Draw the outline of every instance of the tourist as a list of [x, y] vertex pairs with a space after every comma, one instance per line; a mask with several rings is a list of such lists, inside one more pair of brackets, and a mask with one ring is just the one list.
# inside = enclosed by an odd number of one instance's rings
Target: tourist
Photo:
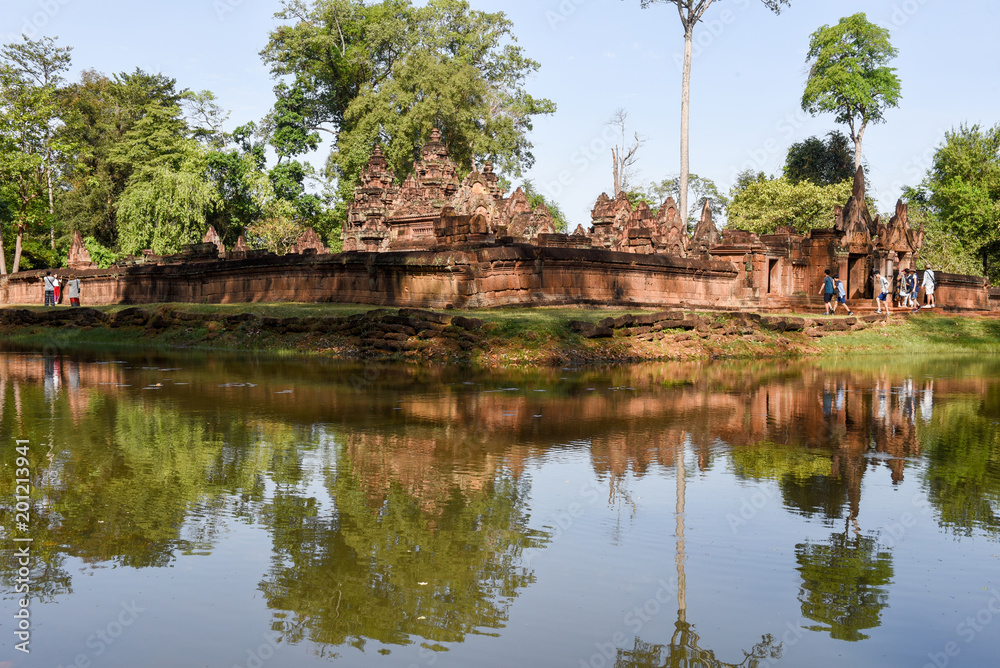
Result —
[[47, 270], [44, 279], [43, 277], [44, 289], [44, 306], [55, 306], [55, 289], [58, 284], [57, 280], [52, 275], [51, 271]]
[[[936, 278], [930, 264], [927, 264], [924, 271], [923, 280], [921, 286], [925, 291], [926, 308], [934, 308], [935, 303]], [[913, 311], [919, 310], [921, 307], [918, 305]]]
[[837, 297], [837, 303], [834, 304], [832, 313], [835, 314], [840, 305], [844, 305], [844, 306], [849, 316], [855, 315], [853, 313], [846, 304], [846, 289], [839, 277], [835, 279], [835, 285]]
[[70, 301], [70, 305], [78, 307], [80, 306], [80, 281], [76, 276], [71, 274], [67, 286], [67, 295]]
[[909, 307], [916, 307], [918, 303], [918, 286], [916, 270], [912, 268], [908, 270]]
[[826, 269], [822, 287], [821, 292], [823, 294], [825, 307], [825, 314], [830, 315], [833, 307], [831, 303], [834, 293], [834, 282], [830, 275], [831, 273], [829, 269]]
[[877, 309], [877, 313], [881, 314], [883, 304], [885, 307], [887, 316], [891, 313], [889, 295], [890, 287], [888, 279], [882, 276], [877, 269], [874, 275], [874, 282], [876, 289], [881, 290], [875, 298]]

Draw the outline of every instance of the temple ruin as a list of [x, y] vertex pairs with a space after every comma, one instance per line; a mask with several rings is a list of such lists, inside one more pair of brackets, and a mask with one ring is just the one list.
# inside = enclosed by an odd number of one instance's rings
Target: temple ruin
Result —
[[[229, 252], [210, 228], [202, 243], [185, 246], [180, 254], [158, 257], [149, 250], [110, 269], [94, 268], [79, 235], [75, 235], [69, 265], [86, 284], [87, 303], [331, 301], [403, 306], [471, 308], [510, 305], [563, 305], [582, 304], [779, 311], [821, 309], [820, 287], [826, 269], [845, 283], [849, 300], [871, 298], [873, 271], [894, 279], [903, 268], [915, 268], [925, 232], [911, 228], [906, 205], [900, 200], [888, 224], [870, 214], [865, 197], [864, 172], [858, 169], [850, 199], [830, 213], [831, 227], [799, 233], [787, 226], [762, 236], [734, 229], [718, 229], [707, 201], [693, 230], [671, 197], [654, 210], [645, 203], [632, 204], [625, 193], [597, 197], [588, 227], [579, 224], [571, 234], [555, 232], [552, 216], [544, 206], [532, 207], [526, 193], [518, 187], [508, 198], [489, 162], [461, 179], [438, 130], [434, 130], [407, 178], [399, 183], [380, 148], [375, 147], [356, 187], [342, 234], [344, 252], [333, 254], [312, 229], [306, 229], [289, 254], [279, 255], [248, 248], [243, 236]], [[949, 309], [1000, 310], [1000, 290], [990, 289], [983, 278], [937, 272], [938, 302]], [[0, 286], [0, 304], [41, 302], [40, 270], [10, 275]]]

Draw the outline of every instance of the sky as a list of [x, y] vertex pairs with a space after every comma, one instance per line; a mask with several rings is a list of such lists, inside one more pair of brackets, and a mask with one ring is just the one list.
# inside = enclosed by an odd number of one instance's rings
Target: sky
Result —
[[[840, 128], [831, 114], [812, 117], [801, 110], [801, 97], [807, 76], [806, 55], [810, 33], [854, 13], [865, 12], [869, 20], [888, 29], [899, 55], [893, 62], [902, 85], [902, 103], [885, 114], [885, 123], [868, 127], [862, 150], [880, 212], [891, 211], [904, 186], [921, 182], [946, 132], [963, 124], [1000, 124], [1000, 4], [994, 0], [795, 0], [777, 16], [757, 0], [715, 0], [696, 31], [691, 86], [690, 172], [712, 179], [725, 193], [743, 168], [779, 174], [790, 144]], [[634, 184], [643, 185], [679, 174], [680, 98], [683, 33], [675, 6], [666, 2], [642, 9], [638, 0], [468, 0], [473, 9], [507, 14], [520, 47], [541, 66], [526, 84], [529, 92], [557, 103], [554, 115], [537, 118], [530, 136], [536, 163], [524, 176], [565, 211], [572, 230], [578, 223], [589, 224], [592, 205], [602, 190], [612, 194], [611, 148], [622, 140], [607, 123], [618, 108], [627, 110], [629, 139], [634, 131], [646, 139], [638, 154]], [[229, 129], [266, 115], [274, 102], [273, 80], [258, 54], [277, 25], [281, 0], [180, 0], [140, 3], [122, 0], [4, 0], [0, 37], [7, 44], [21, 35], [58, 37], [58, 44], [73, 47], [72, 81], [86, 68], [109, 74], [141, 69], [174, 77], [179, 88], [213, 91], [222, 107], [231, 111]], [[310, 160], [320, 167], [331, 147], [325, 132], [323, 146]]]

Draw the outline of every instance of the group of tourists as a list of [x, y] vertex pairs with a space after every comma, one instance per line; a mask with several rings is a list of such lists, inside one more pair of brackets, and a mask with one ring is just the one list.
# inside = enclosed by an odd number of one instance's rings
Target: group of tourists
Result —
[[[936, 277], [931, 266], [927, 265], [923, 273], [923, 280], [918, 284], [917, 270], [913, 269], [903, 269], [900, 273], [894, 290], [889, 278], [881, 275], [880, 271], [876, 270], [873, 277], [874, 286], [877, 293], [875, 297], [876, 313], [880, 314], [884, 311], [888, 315], [891, 311], [892, 302], [895, 301], [898, 308], [911, 308], [914, 313], [922, 308], [935, 308]], [[848, 315], [853, 315], [846, 303], [846, 291], [842, 281], [831, 276], [831, 271], [826, 269], [821, 292], [824, 298], [825, 312], [828, 316], [835, 314], [839, 306], [843, 304]], [[922, 307], [918, 301], [919, 291], [922, 287], [927, 304]]]
[[[44, 306], [55, 306], [60, 300], [61, 296], [61, 285], [58, 277], [52, 275], [52, 271], [46, 271], [43, 281], [44, 289]], [[71, 306], [80, 306], [80, 281], [75, 275], [71, 275], [66, 283], [66, 295], [69, 300]]]

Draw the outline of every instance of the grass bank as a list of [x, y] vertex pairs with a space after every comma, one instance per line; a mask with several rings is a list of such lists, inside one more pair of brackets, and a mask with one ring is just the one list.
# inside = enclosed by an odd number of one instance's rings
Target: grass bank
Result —
[[[927, 312], [873, 322], [803, 314], [787, 314], [790, 330], [774, 326], [768, 317], [716, 313], [684, 314], [675, 311], [676, 317], [694, 317], [698, 325], [674, 329], [669, 321], [650, 328], [616, 329], [605, 337], [589, 338], [578, 325], [631, 314], [652, 314], [653, 311], [573, 307], [438, 311], [448, 322], [469, 319], [466, 328], [438, 324], [434, 337], [418, 334], [399, 317], [400, 311], [360, 305], [265, 303], [257, 304], [155, 304], [132, 307], [120, 305], [94, 308], [88, 319], [61, 320], [68, 308], [47, 309], [35, 306], [0, 309], [0, 340], [27, 347], [185, 348], [224, 349], [302, 355], [323, 355], [354, 360], [375, 357], [434, 363], [451, 363], [490, 368], [513, 366], [707, 359], [742, 359], [784, 357], [831, 357], [1000, 354], [1000, 318]], [[383, 317], [405, 324], [382, 324]]]

